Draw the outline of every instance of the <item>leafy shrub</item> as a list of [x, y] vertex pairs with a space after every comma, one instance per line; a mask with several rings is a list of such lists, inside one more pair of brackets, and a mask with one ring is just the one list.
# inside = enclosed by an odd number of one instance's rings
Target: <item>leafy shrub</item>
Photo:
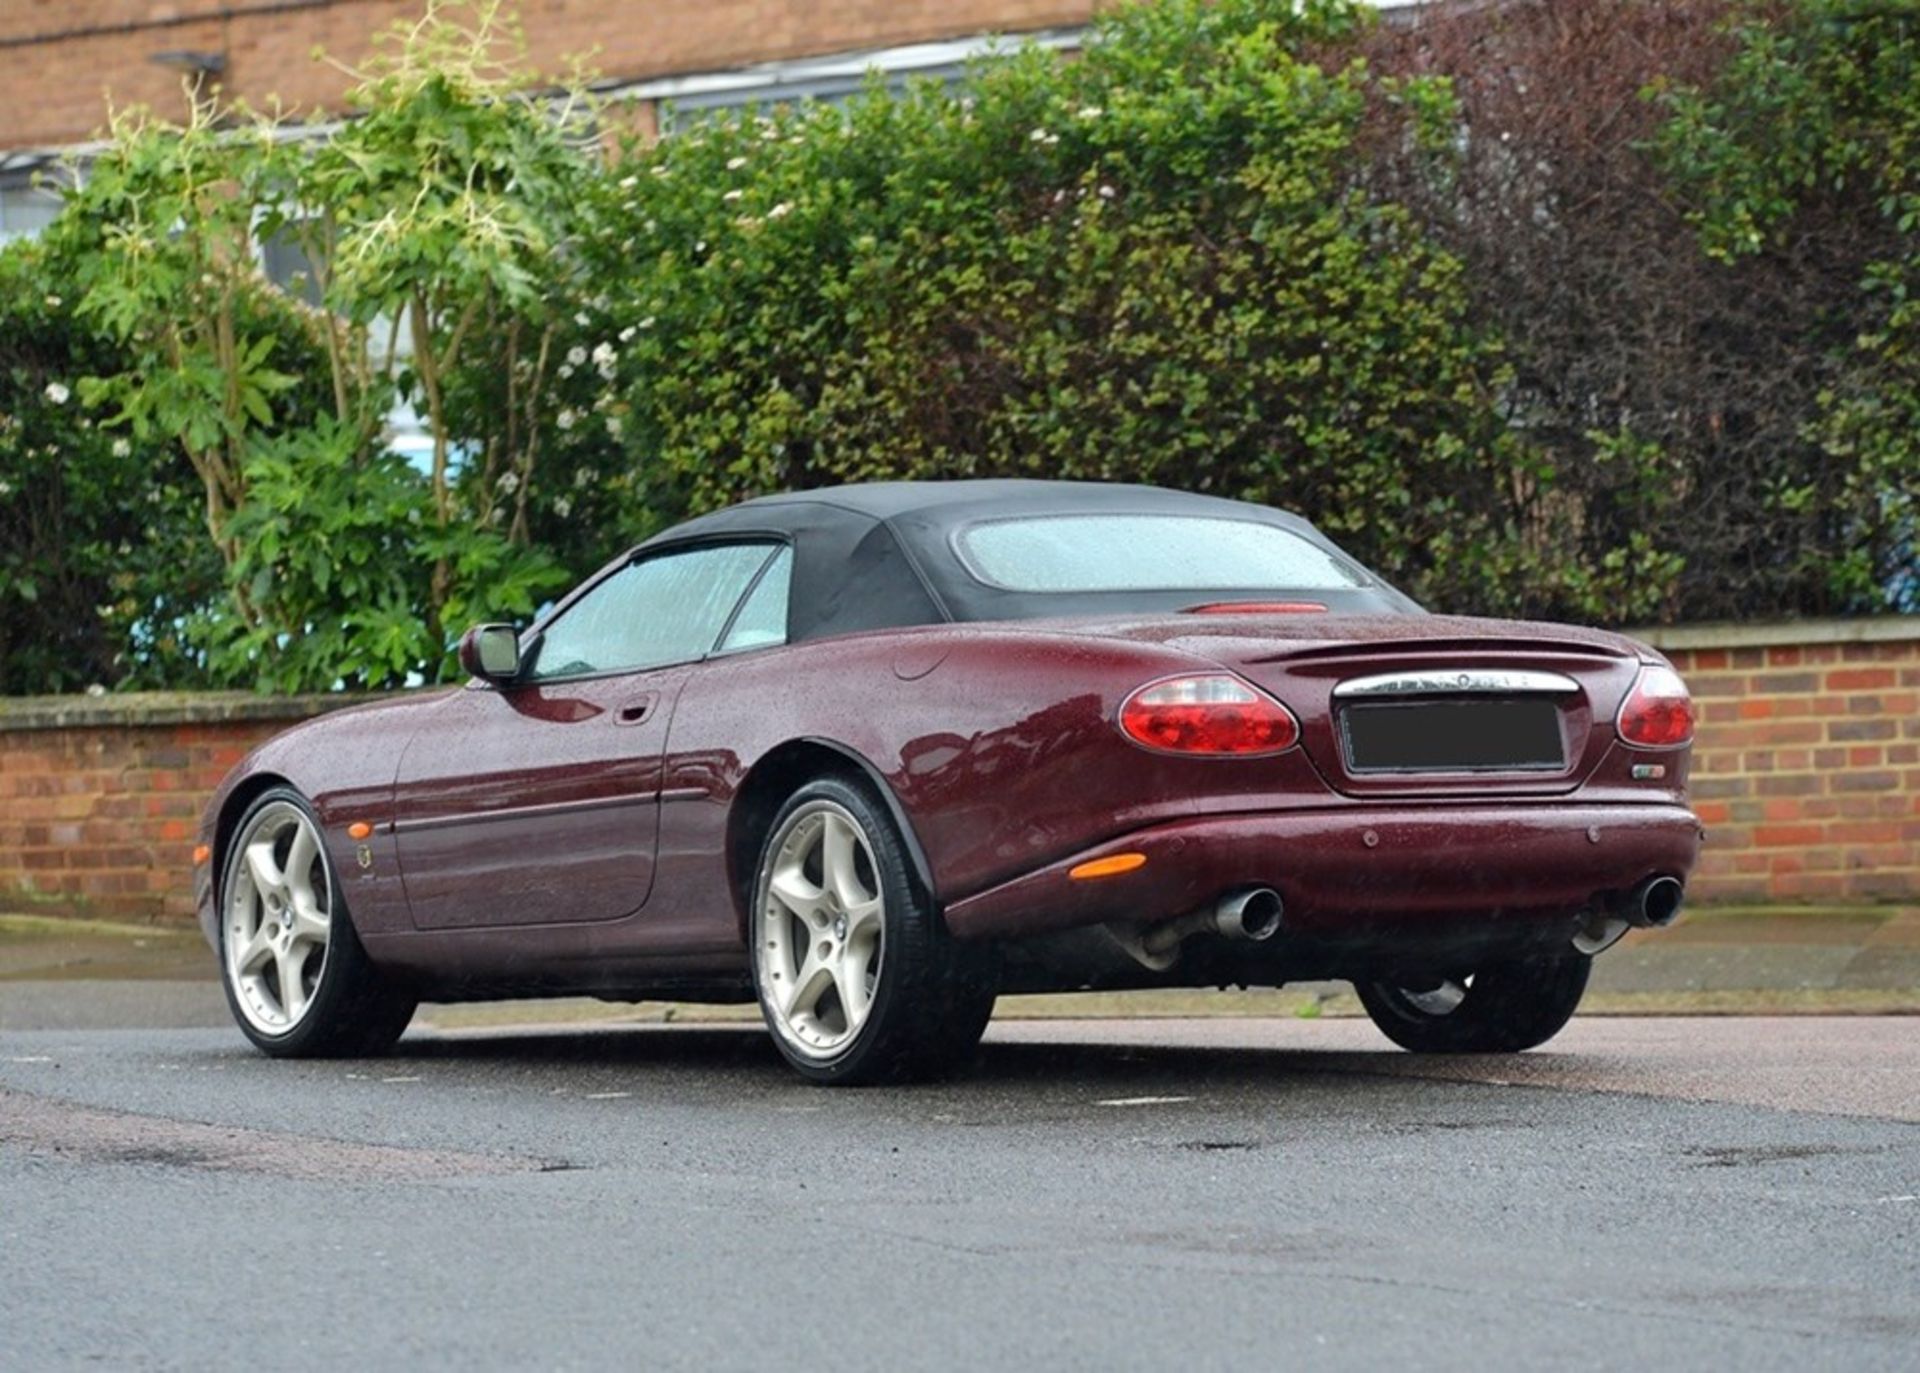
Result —
[[[1882, 562], [1898, 518], [1875, 503], [1900, 486], [1896, 467], [1815, 433], [1827, 396], [1855, 391], [1865, 380], [1854, 341], [1881, 313], [1859, 284], [1890, 241], [1867, 181], [1796, 183], [1799, 209], [1790, 231], [1711, 255], [1701, 250], [1702, 208], [1725, 198], [1701, 181], [1701, 155], [1680, 153], [1710, 129], [1742, 129], [1839, 154], [1829, 128], [1745, 106], [1771, 85], [1811, 74], [1802, 54], [1785, 59], [1796, 74], [1745, 72], [1740, 48], [1798, 23], [1818, 5], [1733, 9], [1723, 0], [1577, 5], [1515, 0], [1499, 6], [1434, 14], [1414, 29], [1377, 32], [1366, 46], [1380, 68], [1447, 78], [1460, 107], [1459, 156], [1443, 183], [1394, 178], [1430, 232], [1467, 264], [1471, 319], [1504, 340], [1514, 379], [1497, 397], [1504, 421], [1550, 461], [1555, 481], [1524, 494], [1522, 526], [1557, 531], [1582, 567], [1623, 554], [1642, 575], [1638, 593], [1613, 607], [1577, 597], [1557, 609], [1607, 619], [1704, 619], [1865, 610], [1884, 604], [1857, 560]], [[1737, 103], [1708, 112], [1683, 92], [1709, 88]]]
[[[1456, 6], [1386, 29], [1350, 0], [1164, 0], [1105, 12], [1079, 57], [1010, 48], [962, 83], [719, 118], [603, 159], [591, 111], [498, 60], [512, 36], [495, 0], [433, 0], [424, 21], [395, 30], [350, 97], [361, 113], [324, 145], [279, 137], [273, 119], [202, 101], [180, 127], [128, 113], [45, 244], [0, 255], [0, 688], [248, 682], [280, 690], [444, 678], [451, 638], [471, 619], [526, 613], [555, 587], [668, 521], [763, 491], [881, 478], [1022, 475], [1156, 482], [1294, 507], [1438, 607], [1617, 622], [1914, 607], [1920, 300], [1920, 80], [1912, 9], [1816, 0]], [[270, 289], [253, 265], [262, 236], [301, 246], [313, 267], [305, 302]], [[417, 468], [389, 452], [388, 419], [401, 399], [427, 419], [432, 451]]]
[[190, 686], [204, 679], [202, 663], [185, 631], [204, 603], [219, 587], [219, 562], [208, 540], [200, 491], [170, 446], [103, 428], [78, 397], [81, 377], [125, 366], [124, 355], [74, 313], [70, 283], [40, 244], [19, 243], [0, 254], [0, 693], [74, 691], [96, 683]]
[[[115, 115], [111, 137], [48, 238], [71, 270], [81, 313], [115, 342], [123, 365], [84, 382], [83, 394], [139, 439], [172, 438], [199, 479], [229, 595], [197, 619], [212, 676], [285, 689], [391, 685], [453, 671], [450, 642], [476, 605], [522, 615], [567, 576], [501, 505], [501, 492], [532, 484], [543, 380], [519, 347], [529, 337], [544, 354], [570, 285], [566, 205], [591, 165], [576, 124], [526, 97], [529, 77], [497, 62], [508, 33], [495, 2], [466, 13], [436, 3], [422, 21], [394, 29], [347, 96], [363, 112], [325, 143], [280, 138], [277, 119], [195, 97], [186, 123], [175, 126], [138, 109]], [[258, 243], [272, 237], [302, 249], [316, 309], [269, 286], [255, 265]], [[389, 417], [400, 398], [426, 416], [432, 456], [418, 479], [387, 450]], [[502, 407], [521, 423], [484, 430]]]
[[1845, 0], [1800, 0], [1793, 4], [1745, 4], [1733, 11], [1731, 60], [1709, 81], [1670, 89], [1659, 147], [1709, 255], [1733, 269], [1800, 253], [1810, 238], [1829, 243], [1828, 282], [1847, 291], [1836, 316], [1845, 336], [1829, 344], [1818, 391], [1802, 414], [1798, 462], [1769, 471], [1765, 508], [1799, 516], [1817, 535], [1790, 552], [1793, 572], [1826, 580], [1834, 603], [1872, 607], [1889, 597], [1908, 610], [1920, 610], [1920, 13], [1914, 6]]
[[630, 510], [660, 519], [772, 489], [881, 477], [1021, 475], [1158, 482], [1302, 509], [1368, 559], [1441, 600], [1502, 605], [1502, 587], [1482, 581], [1479, 563], [1513, 544], [1504, 489], [1532, 469], [1528, 453], [1504, 437], [1488, 399], [1504, 377], [1496, 344], [1467, 323], [1460, 261], [1432, 245], [1402, 207], [1370, 190], [1367, 171], [1384, 146], [1444, 158], [1452, 108], [1439, 82], [1382, 80], [1361, 62], [1316, 60], [1316, 48], [1346, 38], [1360, 21], [1350, 6], [1172, 0], [1103, 18], [1081, 61], [1025, 50], [977, 69], [962, 93], [924, 86], [899, 99], [875, 88], [843, 109], [803, 108], [702, 125], [643, 152], [601, 185], [586, 246], [612, 303], [597, 341], [623, 349], [625, 390], [599, 397], [630, 456]]

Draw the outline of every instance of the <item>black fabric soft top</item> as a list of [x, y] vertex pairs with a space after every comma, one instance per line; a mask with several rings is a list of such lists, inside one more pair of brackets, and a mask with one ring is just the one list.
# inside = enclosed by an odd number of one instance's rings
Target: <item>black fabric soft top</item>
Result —
[[795, 549], [788, 639], [793, 642], [864, 630], [957, 621], [971, 622], [1179, 611], [1203, 602], [1285, 597], [1290, 588], [1269, 586], [1109, 592], [1018, 592], [991, 585], [974, 576], [955, 550], [954, 535], [972, 523], [1022, 515], [1177, 514], [1230, 518], [1278, 526], [1330, 552], [1355, 569], [1363, 584], [1349, 590], [1306, 593], [1339, 614], [1422, 613], [1417, 605], [1358, 565], [1302, 518], [1265, 506], [1148, 486], [1043, 480], [995, 479], [880, 483], [817, 489], [762, 497], [685, 522], [648, 540], [639, 551], [648, 553], [688, 544], [758, 537], [782, 540]]

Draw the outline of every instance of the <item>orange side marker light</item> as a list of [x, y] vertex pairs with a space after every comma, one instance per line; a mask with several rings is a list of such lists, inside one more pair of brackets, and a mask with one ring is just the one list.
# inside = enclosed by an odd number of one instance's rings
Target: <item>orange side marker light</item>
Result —
[[210, 858], [212, 850], [210, 846], [204, 843], [196, 846], [192, 852], [192, 862], [195, 867], [205, 864]]
[[1117, 875], [1133, 871], [1145, 865], [1147, 861], [1146, 855], [1136, 852], [1126, 852], [1088, 861], [1071, 868], [1068, 875], [1071, 880], [1084, 880]]
[[347, 826], [347, 832], [350, 838], [357, 841], [361, 841], [370, 837], [374, 828], [366, 821], [357, 821]]

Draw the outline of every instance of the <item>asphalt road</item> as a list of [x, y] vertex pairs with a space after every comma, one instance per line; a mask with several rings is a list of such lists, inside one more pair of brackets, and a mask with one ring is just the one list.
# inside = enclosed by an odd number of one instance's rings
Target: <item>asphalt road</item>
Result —
[[606, 1367], [850, 1370], [910, 1367], [1915, 1369], [1920, 1363], [1920, 1018], [1580, 1020], [1548, 1049], [1516, 1058], [1436, 1060], [1398, 1054], [1357, 1021], [1020, 1022], [997, 1026], [971, 1074], [943, 1087], [827, 1092], [791, 1080], [760, 1032], [725, 1027], [498, 1029], [409, 1036], [398, 1056], [370, 1063], [275, 1063], [254, 1055], [232, 1030], [0, 1029], [0, 1367]]

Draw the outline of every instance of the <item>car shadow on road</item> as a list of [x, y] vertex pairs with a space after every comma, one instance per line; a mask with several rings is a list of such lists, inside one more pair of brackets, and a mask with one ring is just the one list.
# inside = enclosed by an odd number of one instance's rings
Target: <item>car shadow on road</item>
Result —
[[[957, 1074], [917, 1089], [956, 1092], [1034, 1088], [1052, 1092], [1069, 1083], [1075, 1090], [1124, 1098], [1273, 1089], [1336, 1077], [1394, 1080], [1434, 1076], [1471, 1081], [1496, 1080], [1497, 1070], [1514, 1066], [1513, 1056], [1436, 1058], [1391, 1051], [1362, 1051], [1239, 1045], [1206, 1046], [1099, 1042], [989, 1042]], [[534, 1065], [631, 1070], [651, 1079], [726, 1075], [734, 1086], [805, 1086], [785, 1066], [767, 1033], [758, 1026], [712, 1027], [618, 1026], [582, 1030], [549, 1028], [475, 1031], [410, 1036], [397, 1049], [399, 1059], [419, 1062]], [[1528, 1078], [1550, 1086], [1556, 1065], [1575, 1071], [1592, 1063], [1587, 1056], [1536, 1051], [1525, 1056]]]

